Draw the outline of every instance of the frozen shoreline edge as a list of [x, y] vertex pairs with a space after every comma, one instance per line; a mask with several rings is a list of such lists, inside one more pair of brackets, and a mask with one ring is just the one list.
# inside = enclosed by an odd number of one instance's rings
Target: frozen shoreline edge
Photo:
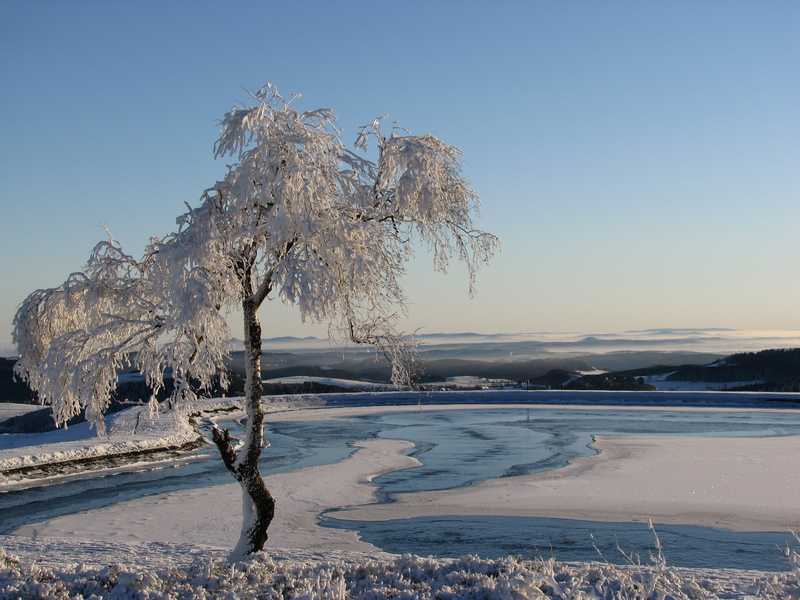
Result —
[[[110, 536], [106, 539], [99, 538], [78, 527], [71, 527], [71, 535], [64, 535], [59, 526], [35, 539], [15, 536], [0, 536], [0, 544], [6, 551], [32, 563], [50, 565], [59, 570], [69, 570], [74, 563], [96, 564], [100, 567], [116, 563], [132, 565], [134, 572], [162, 570], [165, 564], [215, 560], [224, 561], [232, 542], [224, 539], [222, 523], [213, 520], [203, 525], [211, 544], [204, 544], [185, 536], [182, 541], [153, 541], [125, 538], [124, 532], [114, 528], [119, 524], [103, 518], [95, 509], [82, 514], [84, 519]], [[351, 564], [381, 562], [391, 563], [397, 556], [375, 551], [365, 544], [356, 550], [357, 539], [351, 538], [353, 546], [341, 539], [324, 541], [319, 536], [322, 529], [314, 524], [306, 531], [307, 541], [293, 546], [276, 526], [266, 551], [270, 557], [289, 565], [304, 563], [311, 569], [323, 568], [334, 560]], [[765, 572], [733, 569], [693, 569], [668, 567], [668, 572], [678, 574], [688, 581], [705, 580], [716, 582], [725, 589], [751, 589], [754, 581], [771, 580], [772, 576]], [[152, 515], [160, 503], [163, 517], [169, 522], [184, 521], [184, 526], [195, 536], [198, 522], [203, 522], [206, 516], [195, 513], [188, 522], [184, 517], [194, 510], [191, 499], [183, 492], [157, 495], [156, 504], [142, 504], [137, 512]], [[367, 407], [344, 407], [320, 410], [315, 407], [305, 412], [317, 419], [342, 417], [363, 411]], [[195, 501], [213, 515], [218, 512], [219, 497], [198, 495]], [[269, 413], [268, 418], [274, 420], [293, 420], [304, 415], [292, 410]], [[466, 406], [424, 406], [422, 410], [473, 409], [482, 407], [471, 404]], [[373, 411], [420, 410], [417, 406], [396, 407], [384, 405], [367, 409]], [[239, 496], [236, 484], [227, 484], [229, 501], [238, 504]], [[303, 506], [303, 498], [295, 498], [280, 507], [287, 509]], [[284, 528], [300, 534], [296, 521], [289, 520], [290, 515], [286, 514], [287, 522]], [[369, 491], [371, 476], [366, 475], [356, 487]], [[240, 522], [238, 513], [230, 520], [234, 539]], [[304, 506], [314, 514], [325, 511], [312, 504]], [[320, 481], [319, 473], [309, 472], [308, 482]], [[125, 521], [136, 520], [136, 514], [118, 514]], [[794, 574], [782, 572], [778, 576], [790, 583]], [[657, 570], [654, 566], [646, 565], [639, 570], [643, 573]], [[297, 481], [287, 481], [293, 489], [304, 489]], [[153, 526], [161, 535], [164, 531], [163, 526], [153, 521]], [[700, 407], [696, 410], [723, 410], [716, 407]], [[591, 562], [575, 568], [591, 570]], [[363, 463], [374, 470], [371, 458]], [[378, 451], [380, 444], [370, 447], [369, 452]], [[664, 407], [648, 407], [644, 410], [662, 410]], [[346, 486], [351, 485], [334, 477], [335, 481]], [[349, 466], [343, 461], [339, 463], [348, 472]], [[623, 407], [614, 405], [602, 408], [618, 409]], [[625, 571], [627, 567], [620, 567], [619, 572]], [[214, 495], [223, 490], [214, 489]], [[673, 410], [686, 410], [685, 406]], [[216, 504], [208, 502], [213, 497]], [[114, 516], [110, 506], [109, 516]]]

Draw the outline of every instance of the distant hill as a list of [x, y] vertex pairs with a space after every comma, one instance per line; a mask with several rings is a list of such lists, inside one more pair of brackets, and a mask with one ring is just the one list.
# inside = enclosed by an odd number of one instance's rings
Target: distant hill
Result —
[[[507, 351], [501, 352], [492, 344], [478, 344], [465, 348], [449, 348], [438, 347], [423, 350], [419, 356], [424, 366], [419, 379], [421, 383], [439, 382], [451, 377], [470, 376], [491, 379], [527, 382], [547, 376], [552, 370], [571, 374], [564, 379], [576, 379], [583, 373], [598, 371], [624, 371], [660, 365], [672, 365], [662, 372], [671, 372], [679, 368], [674, 365], [703, 365], [724, 357], [711, 353], [640, 351], [619, 351], [599, 354], [563, 355], [555, 354], [540, 358], [518, 358]], [[347, 379], [387, 382], [392, 372], [387, 360], [376, 360], [374, 350], [360, 349], [357, 353], [344, 357], [341, 351], [282, 353], [268, 352], [264, 354], [262, 376], [266, 379], [303, 375], [332, 377]], [[235, 353], [230, 365], [234, 371], [243, 372], [243, 363]], [[536, 385], [553, 385], [541, 383]]]
[[13, 368], [16, 360], [5, 358], [0, 358], [0, 402], [7, 402], [32, 404], [37, 402], [36, 397], [25, 382], [14, 380]]
[[654, 386], [646, 384], [641, 378], [636, 378], [619, 376], [612, 374], [598, 374], [596, 375], [588, 375], [566, 382], [559, 387], [570, 390], [592, 390], [615, 391], [653, 391], [657, 389]]
[[772, 349], [755, 352], [737, 353], [703, 366], [684, 366], [668, 376], [666, 380], [677, 381], [737, 382], [758, 382], [746, 385], [748, 391], [798, 391], [800, 387], [800, 348], [793, 349]]
[[592, 365], [597, 370], [616, 372], [647, 368], [662, 365], [671, 365], [674, 371], [676, 365], [704, 365], [725, 357], [718, 353], [678, 351], [663, 351], [639, 350], [637, 351], [618, 351], [596, 354], [578, 356], [577, 358]]
[[[571, 354], [547, 353], [539, 359], [517, 354], [522, 345], [512, 345], [513, 351], [496, 342], [459, 345], [442, 344], [424, 349], [420, 356], [424, 367], [419, 378], [420, 383], [442, 382], [449, 378], [469, 376], [493, 380], [508, 380], [534, 386], [578, 389], [647, 390], [655, 377], [661, 380], [731, 384], [729, 390], [800, 392], [800, 349], [777, 349], [732, 354], [727, 356], [701, 352], [645, 350]], [[388, 383], [391, 373], [390, 363], [368, 348], [326, 348], [288, 352], [264, 352], [262, 366], [262, 378], [267, 379], [295, 376], [309, 376]], [[24, 382], [12, 380], [14, 360], [2, 358], [0, 362], [0, 402], [33, 403], [34, 396]], [[143, 401], [150, 395], [143, 381], [122, 382], [115, 393], [120, 403]], [[234, 352], [228, 364], [235, 384], [227, 393], [235, 393], [243, 389], [243, 352]]]
[[601, 375], [589, 375], [565, 383], [564, 387], [571, 389], [608, 389], [609, 382], [614, 381], [618, 386], [626, 382], [631, 385], [630, 389], [635, 389], [643, 384], [645, 379], [654, 376], [664, 376], [665, 381], [717, 384], [734, 384], [724, 388], [730, 391], [759, 391], [792, 392], [800, 391], [800, 349], [772, 349], [755, 352], [738, 353], [714, 360], [706, 364], [665, 364], [661, 361], [651, 364], [653, 366], [607, 372]]

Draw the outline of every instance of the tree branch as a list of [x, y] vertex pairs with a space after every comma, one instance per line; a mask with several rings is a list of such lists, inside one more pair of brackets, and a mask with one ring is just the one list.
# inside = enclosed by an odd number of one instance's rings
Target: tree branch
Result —
[[236, 468], [236, 463], [237, 455], [233, 445], [231, 436], [228, 429], [220, 430], [215, 423], [212, 432], [212, 438], [220, 453], [223, 463], [232, 475], [239, 481], [241, 480], [241, 475]]

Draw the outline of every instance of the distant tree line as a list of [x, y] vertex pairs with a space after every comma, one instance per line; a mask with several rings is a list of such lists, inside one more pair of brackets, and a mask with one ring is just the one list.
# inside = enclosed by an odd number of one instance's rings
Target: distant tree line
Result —
[[667, 377], [670, 381], [704, 381], [717, 383], [759, 381], [795, 381], [800, 380], [800, 347], [791, 349], [770, 349], [757, 352], [736, 353], [705, 366], [686, 365], [682, 367]]

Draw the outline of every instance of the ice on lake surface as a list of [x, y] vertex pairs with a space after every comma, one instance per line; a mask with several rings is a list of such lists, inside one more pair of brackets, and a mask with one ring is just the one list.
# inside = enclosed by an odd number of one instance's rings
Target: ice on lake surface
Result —
[[[410, 453], [424, 464], [414, 469], [394, 472], [376, 479], [384, 495], [462, 487], [492, 478], [522, 475], [564, 466], [570, 459], [595, 453], [589, 446], [595, 435], [715, 436], [771, 436], [800, 434], [800, 413], [760, 411], [734, 412], [612, 409], [608, 410], [539, 408], [529, 409], [428, 410], [368, 415], [352, 419], [351, 423], [362, 422], [366, 431], [375, 431], [382, 437], [414, 442], [417, 448]], [[310, 423], [272, 424], [273, 430], [312, 442], [316, 435]], [[341, 433], [349, 426], [340, 422]]]
[[[521, 475], [561, 467], [570, 459], [595, 453], [588, 446], [596, 435], [721, 436], [772, 436], [800, 434], [800, 414], [775, 412], [692, 412], [661, 410], [508, 409], [441, 411], [429, 410], [369, 415], [350, 420], [380, 429], [378, 436], [413, 441], [417, 447], [410, 452], [424, 464], [416, 468], [393, 472], [376, 479], [383, 501], [390, 501], [394, 494], [468, 486], [490, 478]], [[553, 555], [566, 561], [606, 560], [623, 563], [630, 558], [647, 562], [651, 553], [655, 553], [655, 537], [646, 525], [509, 517], [475, 517], [453, 516], [366, 522], [325, 518], [323, 525], [359, 531], [362, 539], [390, 552], [454, 557], [469, 553], [493, 557], [511, 554], [529, 557]], [[658, 531], [670, 564], [681, 566], [785, 570], [789, 564], [778, 548], [797, 545], [791, 535], [782, 533], [738, 533], [693, 526], [659, 526]], [[305, 423], [280, 423], [278, 429], [294, 436], [302, 436]]]
[[[263, 454], [262, 471], [265, 475], [343, 460], [354, 451], [350, 443], [379, 437], [411, 441], [416, 445], [410, 452], [423, 464], [416, 468], [393, 472], [376, 479], [382, 501], [390, 501], [394, 494], [470, 486], [487, 479], [525, 474], [561, 467], [570, 459], [595, 453], [589, 446], [594, 435], [716, 436], [772, 436], [800, 434], [800, 414], [790, 411], [697, 411], [570, 408], [488, 408], [461, 410], [440, 410], [428, 405], [418, 410], [369, 414], [333, 420], [268, 423], [265, 434], [271, 445]], [[325, 524], [360, 530], [363, 539], [387, 551], [426, 554], [460, 554], [547, 556], [554, 554], [561, 560], [589, 560], [599, 558], [595, 544], [606, 559], [618, 562], [623, 558], [615, 546], [646, 559], [655, 539], [645, 526], [501, 517], [442, 517], [366, 524], [355, 522], [343, 523], [328, 519]], [[232, 481], [211, 446], [196, 452], [196, 460], [162, 469], [144, 467], [137, 471], [88, 478], [0, 495], [1, 532], [8, 532], [22, 524], [170, 490], [215, 485]], [[785, 546], [785, 534], [732, 534], [704, 528], [666, 527], [659, 530], [670, 564], [692, 566], [707, 565], [783, 570], [787, 566], [776, 545]], [[220, 423], [235, 430], [238, 423]]]

